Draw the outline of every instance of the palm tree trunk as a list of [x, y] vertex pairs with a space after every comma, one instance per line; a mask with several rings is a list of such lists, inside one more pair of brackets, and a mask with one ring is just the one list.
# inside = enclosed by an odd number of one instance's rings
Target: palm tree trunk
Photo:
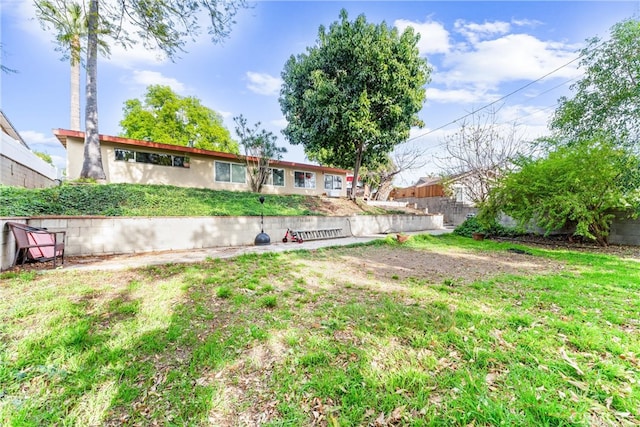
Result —
[[70, 85], [70, 130], [81, 130], [80, 123], [81, 123], [80, 112], [80, 41], [79, 36], [75, 36], [71, 48], [71, 57], [70, 64], [71, 62]]
[[84, 149], [84, 159], [80, 178], [91, 178], [99, 180], [106, 179], [102, 162], [98, 127], [97, 86], [98, 24], [99, 17], [98, 12], [98, 0], [90, 0], [89, 13], [87, 18], [88, 38], [87, 47], [86, 82], [85, 136]]

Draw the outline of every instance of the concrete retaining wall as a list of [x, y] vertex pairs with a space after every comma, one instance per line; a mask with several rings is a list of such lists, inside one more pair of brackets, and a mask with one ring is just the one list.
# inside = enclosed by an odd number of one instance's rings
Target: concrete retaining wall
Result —
[[[431, 198], [409, 198], [401, 200], [410, 204], [416, 204], [419, 209], [427, 209], [427, 212], [434, 214], [441, 214], [445, 224], [457, 226], [463, 223], [468, 214], [473, 214], [477, 213], [477, 208], [459, 203], [449, 198], [429, 197]], [[628, 219], [628, 214], [623, 211], [615, 212], [616, 216], [612, 222], [608, 240], [610, 244], [640, 246], [640, 219]], [[508, 216], [502, 215], [499, 220], [499, 223], [506, 227], [515, 227], [518, 223]], [[532, 225], [529, 230], [535, 233], [544, 234], [544, 229]], [[560, 233], [564, 234], [573, 232], [575, 230], [567, 229], [557, 231], [551, 234], [556, 234]]]
[[632, 245], [640, 245], [640, 219], [629, 219], [627, 214], [619, 212], [610, 229], [609, 242], [613, 244]]
[[[51, 217], [25, 218], [0, 218], [1, 254], [0, 269], [6, 269], [12, 264], [15, 251], [15, 243], [10, 231], [5, 225], [6, 221], [22, 222], [37, 227], [45, 227], [52, 231], [66, 231], [66, 255], [73, 256], [98, 255], [150, 252], [154, 251], [198, 249], [212, 247], [253, 245], [255, 237], [261, 230], [260, 217], [245, 216], [241, 217]], [[359, 236], [383, 233], [418, 231], [442, 228], [443, 224], [441, 215], [381, 215], [375, 216], [323, 217], [318, 216], [264, 217], [264, 230], [270, 237], [272, 242], [280, 241], [288, 228], [295, 230], [335, 228], [342, 228], [344, 236]]]
[[415, 198], [397, 199], [410, 205], [414, 205], [419, 209], [425, 209], [428, 213], [435, 214], [443, 214], [443, 219], [445, 224], [457, 226], [463, 223], [467, 217], [468, 214], [474, 214], [477, 212], [477, 208], [448, 197], [427, 197]]

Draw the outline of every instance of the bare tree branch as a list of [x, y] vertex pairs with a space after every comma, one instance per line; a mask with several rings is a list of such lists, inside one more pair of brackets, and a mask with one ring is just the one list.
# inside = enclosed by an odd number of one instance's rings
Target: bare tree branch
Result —
[[368, 170], [365, 175], [365, 181], [371, 187], [378, 188], [373, 199], [383, 201], [388, 199], [390, 193], [393, 187], [393, 181], [396, 176], [404, 172], [421, 168], [425, 166], [428, 161], [425, 155], [426, 149], [414, 146], [404, 144], [398, 146], [391, 155], [387, 157], [387, 162], [372, 170]]
[[445, 152], [443, 156], [434, 156], [436, 163], [443, 171], [445, 176], [458, 179], [455, 181], [462, 184], [467, 197], [476, 203], [484, 201], [495, 178], [500, 172], [511, 168], [512, 160], [529, 152], [530, 145], [523, 140], [518, 123], [502, 124], [497, 120], [500, 107], [489, 110], [473, 114], [464, 120], [457, 131], [444, 138]]

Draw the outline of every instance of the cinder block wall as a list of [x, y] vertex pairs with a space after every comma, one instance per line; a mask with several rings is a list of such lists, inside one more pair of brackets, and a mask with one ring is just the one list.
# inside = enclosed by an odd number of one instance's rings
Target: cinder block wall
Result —
[[30, 188], [40, 188], [49, 187], [59, 184], [54, 180], [52, 180], [17, 162], [0, 154], [0, 181], [3, 185]]
[[620, 212], [616, 212], [616, 218], [612, 224], [609, 237], [609, 242], [614, 244], [631, 245], [640, 245], [640, 219], [629, 219], [627, 213]]
[[445, 224], [451, 224], [455, 226], [460, 225], [466, 219], [468, 214], [473, 214], [477, 213], [477, 208], [454, 200], [448, 197], [425, 197], [417, 198], [410, 198], [396, 199], [405, 202], [411, 205], [416, 205], [418, 209], [426, 209], [428, 213], [435, 214], [443, 214], [443, 219]]
[[[8, 221], [22, 222], [37, 227], [44, 227], [52, 231], [66, 231], [65, 255], [74, 256], [120, 254], [158, 251], [199, 249], [211, 247], [253, 245], [256, 236], [262, 229], [261, 218], [254, 216], [239, 217], [49, 217], [27, 218], [0, 218], [1, 254], [1, 269], [7, 269], [13, 261], [15, 242], [9, 228], [4, 225]], [[442, 228], [442, 215], [407, 216], [403, 215], [381, 215], [377, 216], [323, 217], [319, 216], [264, 217], [264, 230], [271, 238], [272, 242], [280, 241], [288, 228], [295, 230], [307, 230], [333, 228], [341, 228], [343, 236], [358, 236], [398, 232], [418, 231]]]

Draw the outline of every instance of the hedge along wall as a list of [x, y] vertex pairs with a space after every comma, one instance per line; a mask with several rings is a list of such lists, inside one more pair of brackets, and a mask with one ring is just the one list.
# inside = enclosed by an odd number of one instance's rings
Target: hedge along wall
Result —
[[[237, 217], [48, 217], [26, 218], [0, 218], [1, 254], [1, 269], [11, 267], [15, 251], [15, 242], [9, 228], [4, 224], [8, 221], [20, 222], [37, 227], [44, 227], [52, 231], [66, 231], [66, 256], [79, 256], [136, 253], [159, 251], [199, 249], [213, 247], [253, 245], [256, 236], [261, 230], [261, 218], [253, 216]], [[385, 233], [419, 231], [443, 228], [442, 215], [378, 215], [373, 216], [322, 217], [318, 216], [264, 217], [264, 231], [270, 236], [273, 243], [281, 241], [287, 229], [304, 230], [340, 228], [343, 236], [361, 236]]]

